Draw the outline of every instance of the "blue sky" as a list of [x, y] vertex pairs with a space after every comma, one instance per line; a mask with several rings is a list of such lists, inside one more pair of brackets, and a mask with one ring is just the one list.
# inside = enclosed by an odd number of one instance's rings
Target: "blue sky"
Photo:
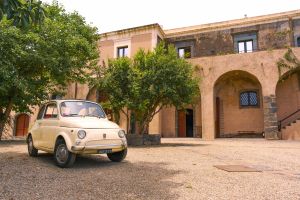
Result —
[[[100, 33], [149, 24], [154, 23], [158, 23], [165, 29], [175, 28], [201, 24], [228, 20], [233, 19], [243, 18], [246, 13], [248, 17], [300, 9], [300, 0], [225, 0], [210, 0], [206, 1], [194, 0], [174, 0], [170, 1], [156, 0], [107, 0], [103, 1], [97, 0], [58, 0], [59, 3], [63, 4], [67, 11], [77, 11], [86, 18], [87, 22], [92, 23], [93, 25], [98, 27]], [[52, 0], [41, 0], [44, 2], [52, 2]]]

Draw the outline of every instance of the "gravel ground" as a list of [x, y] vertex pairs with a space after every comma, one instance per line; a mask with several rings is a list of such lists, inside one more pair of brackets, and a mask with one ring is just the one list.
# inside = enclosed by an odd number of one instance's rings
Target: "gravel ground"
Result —
[[[300, 199], [300, 142], [284, 141], [268, 141], [261, 139], [223, 139], [212, 141], [202, 141], [198, 139], [162, 139], [163, 144], [159, 146], [130, 148], [126, 160], [121, 163], [112, 163], [104, 156], [94, 156], [78, 157], [73, 168], [69, 169], [61, 169], [55, 166], [51, 155], [41, 152], [39, 157], [33, 159], [27, 155], [26, 146], [23, 142], [0, 142], [0, 199], [114, 199]], [[213, 165], [237, 165], [249, 166], [263, 171], [261, 172], [228, 172], [217, 169]]]

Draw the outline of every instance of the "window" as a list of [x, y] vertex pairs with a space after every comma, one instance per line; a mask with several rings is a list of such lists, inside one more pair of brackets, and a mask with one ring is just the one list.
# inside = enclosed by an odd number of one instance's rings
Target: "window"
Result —
[[182, 47], [178, 48], [178, 56], [181, 58], [191, 58], [191, 47]]
[[258, 39], [257, 32], [249, 32], [247, 33], [243, 33], [235, 34], [233, 35], [234, 45], [234, 51], [238, 53], [247, 53], [256, 51], [258, 48], [258, 42], [257, 37]]
[[44, 105], [40, 108], [37, 118], [37, 120], [40, 120], [42, 117], [44, 113], [45, 109], [45, 105]]
[[300, 37], [297, 37], [297, 47], [300, 47]]
[[257, 107], [259, 106], [259, 102], [257, 92], [255, 91], [248, 91], [244, 92], [241, 92], [240, 95], [240, 106], [243, 107]]
[[253, 52], [253, 41], [251, 40], [247, 40], [249, 41], [239, 41], [238, 44], [238, 53], [246, 53]]
[[66, 117], [72, 117], [85, 116], [94, 117], [105, 118], [105, 114], [103, 110], [98, 104], [84, 101], [65, 101], [60, 104], [60, 108], [61, 116]]
[[128, 56], [128, 46], [124, 46], [122, 47], [118, 47], [117, 50], [117, 57], [124, 57]]
[[56, 104], [49, 104], [48, 106], [47, 104], [46, 110], [44, 115], [44, 119], [53, 118], [57, 118], [58, 112]]

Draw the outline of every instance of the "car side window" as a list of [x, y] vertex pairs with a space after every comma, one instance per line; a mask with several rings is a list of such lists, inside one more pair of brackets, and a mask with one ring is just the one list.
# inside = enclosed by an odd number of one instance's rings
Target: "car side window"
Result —
[[45, 109], [46, 106], [44, 104], [40, 109], [38, 114], [37, 119], [38, 120], [42, 119]]
[[56, 104], [48, 104], [46, 108], [46, 110], [43, 118], [46, 119], [53, 118], [57, 118], [58, 114], [58, 112]]

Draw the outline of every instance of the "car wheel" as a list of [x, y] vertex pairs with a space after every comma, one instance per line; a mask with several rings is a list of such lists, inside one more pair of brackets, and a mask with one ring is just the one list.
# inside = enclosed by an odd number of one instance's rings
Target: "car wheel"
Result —
[[30, 136], [32, 135], [28, 136], [27, 142], [28, 148], [28, 152], [29, 156], [34, 157], [38, 156], [38, 149], [35, 148], [33, 142], [32, 136]]
[[120, 162], [125, 159], [125, 158], [127, 154], [127, 149], [123, 149], [125, 150], [119, 152], [113, 153], [111, 153], [107, 154], [108, 157], [111, 161], [116, 162]]
[[76, 154], [73, 153], [68, 150], [67, 146], [63, 140], [57, 142], [54, 153], [54, 158], [57, 165], [58, 166], [62, 168], [64, 168], [71, 167], [74, 163], [76, 159]]

